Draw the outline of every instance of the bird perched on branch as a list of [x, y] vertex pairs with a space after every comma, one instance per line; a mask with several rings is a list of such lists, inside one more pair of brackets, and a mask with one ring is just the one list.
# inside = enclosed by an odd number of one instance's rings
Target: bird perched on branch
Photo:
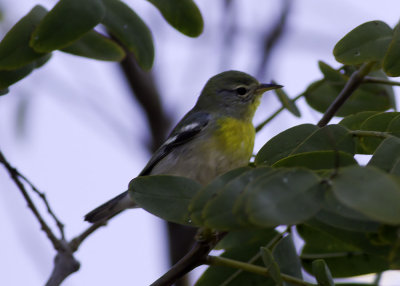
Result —
[[[217, 176], [235, 168], [246, 165], [249, 161], [254, 146], [255, 132], [252, 120], [263, 93], [269, 90], [283, 87], [276, 84], [261, 84], [253, 77], [245, 73], [237, 71], [226, 71], [209, 79], [202, 91], [195, 105], [182, 119], [172, 131], [165, 143], [155, 152], [139, 176], [164, 174], [187, 177], [195, 180], [204, 185], [208, 183]], [[127, 191], [126, 191], [86, 214], [85, 220], [92, 223], [107, 220], [126, 209], [136, 207], [135, 203]]]

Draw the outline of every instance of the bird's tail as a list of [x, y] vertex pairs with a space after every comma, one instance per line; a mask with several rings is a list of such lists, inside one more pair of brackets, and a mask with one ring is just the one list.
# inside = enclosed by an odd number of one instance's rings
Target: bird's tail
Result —
[[110, 200], [96, 208], [84, 216], [84, 220], [92, 223], [96, 223], [101, 221], [105, 221], [113, 217], [122, 211], [128, 208], [134, 208], [136, 205], [130, 196], [127, 190], [119, 195]]

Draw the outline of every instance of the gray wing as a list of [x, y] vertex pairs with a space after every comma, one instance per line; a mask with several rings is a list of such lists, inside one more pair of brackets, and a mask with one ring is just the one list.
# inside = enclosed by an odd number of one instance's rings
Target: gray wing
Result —
[[144, 168], [138, 176], [142, 176], [150, 174], [153, 168], [165, 157], [173, 150], [178, 146], [186, 143], [195, 138], [198, 133], [200, 133], [209, 122], [211, 115], [205, 112], [197, 112], [193, 113], [189, 112], [178, 124], [173, 130], [165, 142], [153, 155], [146, 166]]

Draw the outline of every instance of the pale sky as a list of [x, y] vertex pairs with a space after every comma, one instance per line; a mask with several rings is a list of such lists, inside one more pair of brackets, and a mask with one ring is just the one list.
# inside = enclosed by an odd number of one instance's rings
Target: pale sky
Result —
[[[10, 93], [0, 98], [0, 149], [15, 167], [33, 181], [36, 186], [47, 194], [50, 204], [66, 226], [67, 238], [74, 237], [89, 225], [83, 221], [83, 215], [99, 204], [125, 190], [130, 180], [140, 172], [150, 155], [146, 150], [147, 128], [140, 109], [132, 106], [127, 87], [116, 64], [100, 62], [55, 52], [49, 63], [12, 87]], [[126, 1], [151, 27], [155, 39], [156, 55], [154, 70], [167, 111], [176, 122], [192, 106], [208, 78], [226, 69], [236, 69], [252, 73], [256, 65], [257, 41], [251, 33], [252, 29], [261, 29], [277, 16], [280, 0], [238, 1], [239, 33], [235, 40], [239, 43], [228, 66], [221, 66], [220, 52], [222, 35], [217, 33], [215, 27], [221, 24], [222, 1], [205, 0], [196, 2], [203, 14], [205, 25], [204, 33], [197, 39], [185, 37], [171, 28], [147, 1]], [[345, 34], [360, 24], [372, 20], [383, 20], [393, 27], [399, 19], [400, 2], [396, 0], [324, 0], [296, 0], [294, 4], [287, 34], [271, 60], [271, 75], [259, 81], [276, 80], [293, 97], [302, 92], [308, 84], [320, 77], [317, 61], [322, 60], [337, 67], [332, 54], [333, 45]], [[120, 215], [85, 241], [76, 255], [81, 264], [81, 269], [67, 279], [63, 285], [149, 285], [168, 269], [163, 221], [141, 210], [131, 210]], [[55, 253], [19, 192], [0, 166], [0, 222], [3, 231], [0, 237], [0, 285], [43, 285], [50, 274]], [[304, 117], [299, 120], [285, 112], [258, 135], [255, 150], [259, 149], [270, 137], [296, 124], [317, 122], [321, 115], [300, 102]], [[5, 25], [12, 25], [38, 2], [50, 10], [54, 1], [3, 0], [0, 7], [4, 11]], [[279, 106], [275, 97], [263, 100], [254, 122], [259, 122]], [[23, 136], [15, 131], [18, 123], [18, 112], [26, 107]], [[382, 286], [395, 285], [394, 273], [384, 275]], [[1, 25], [0, 36], [5, 31]], [[41, 201], [35, 200], [41, 207]]]

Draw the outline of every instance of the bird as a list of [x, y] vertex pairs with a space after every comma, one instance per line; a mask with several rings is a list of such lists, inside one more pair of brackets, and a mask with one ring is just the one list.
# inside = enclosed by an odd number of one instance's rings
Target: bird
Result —
[[[282, 86], [274, 83], [266, 84], [259, 83], [257, 79], [247, 73], [231, 70], [217, 74], [209, 79], [202, 90], [194, 106], [173, 129], [167, 139], [154, 153], [138, 176], [159, 175], [171, 175], [187, 177], [205, 185], [209, 183], [216, 177], [231, 170], [248, 164], [253, 151], [255, 136], [255, 130], [252, 120], [263, 93], [269, 90], [281, 88]], [[138, 207], [127, 190], [86, 214], [84, 219], [91, 223], [104, 222], [126, 209]]]

